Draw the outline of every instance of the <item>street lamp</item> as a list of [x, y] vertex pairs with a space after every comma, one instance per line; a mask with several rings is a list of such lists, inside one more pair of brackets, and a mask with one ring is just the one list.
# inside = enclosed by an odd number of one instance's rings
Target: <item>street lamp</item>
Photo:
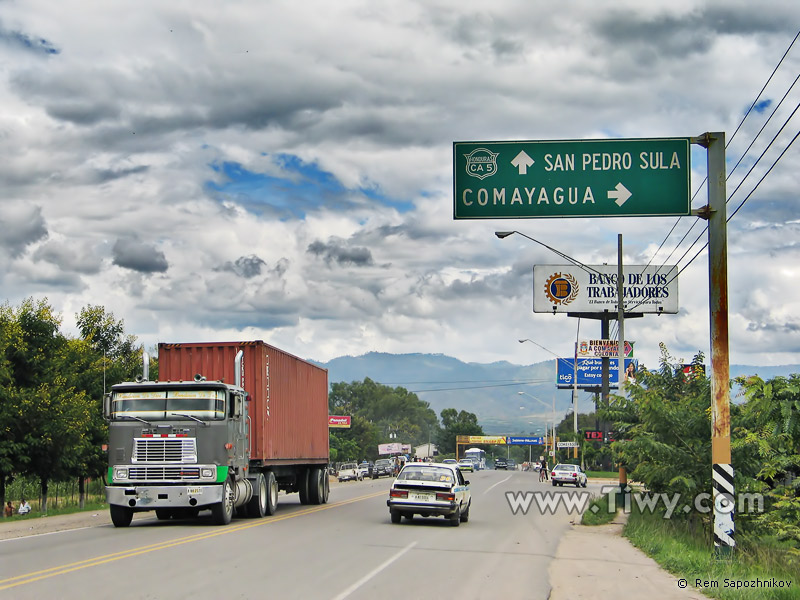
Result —
[[[556, 440], [555, 439], [556, 418], [555, 405], [555, 395], [553, 396], [552, 405], [552, 450], [555, 451]], [[550, 408], [544, 401], [533, 395], [523, 391], [518, 391], [518, 395], [523, 395], [528, 396], [539, 402], [545, 406], [545, 407]], [[544, 436], [547, 437], [547, 434]]]

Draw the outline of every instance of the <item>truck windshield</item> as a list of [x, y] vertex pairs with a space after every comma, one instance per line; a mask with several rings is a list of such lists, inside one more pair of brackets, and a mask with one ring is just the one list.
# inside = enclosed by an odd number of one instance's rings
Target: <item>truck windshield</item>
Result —
[[132, 417], [149, 421], [178, 420], [223, 420], [225, 416], [225, 390], [150, 390], [114, 392], [112, 396], [111, 409], [111, 418], [123, 420]]

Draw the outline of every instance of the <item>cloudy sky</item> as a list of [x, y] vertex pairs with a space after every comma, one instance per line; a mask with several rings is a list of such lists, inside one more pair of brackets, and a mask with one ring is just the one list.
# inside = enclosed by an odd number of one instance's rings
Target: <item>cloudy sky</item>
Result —
[[[794, 0], [715, 0], [534, 2], [526, 0], [377, 2], [364, 0], [287, 2], [4, 0], [0, 5], [0, 300], [16, 305], [26, 297], [47, 298], [73, 332], [76, 312], [88, 304], [102, 304], [147, 346], [162, 342], [263, 339], [299, 356], [320, 360], [372, 351], [442, 353], [465, 361], [530, 363], [572, 353], [578, 319], [532, 312], [533, 265], [563, 263], [557, 255], [520, 235], [498, 240], [494, 231], [516, 229], [586, 264], [616, 263], [617, 235], [623, 234], [625, 264], [678, 264], [680, 313], [628, 321], [625, 338], [636, 341], [637, 356], [652, 366], [662, 341], [678, 359], [709, 349], [708, 264], [703, 226], [696, 218], [657, 217], [574, 219], [453, 220], [453, 142], [698, 136], [709, 130], [728, 135], [729, 213], [746, 200], [728, 225], [731, 362], [760, 365], [800, 363], [800, 288], [798, 260], [800, 144], [789, 146], [800, 128], [800, 116], [792, 119], [800, 94], [792, 85], [800, 72], [800, 42], [790, 47], [800, 27], [800, 4]], [[705, 150], [692, 148], [693, 208], [705, 205]], [[580, 337], [599, 338], [599, 323], [582, 319]]]

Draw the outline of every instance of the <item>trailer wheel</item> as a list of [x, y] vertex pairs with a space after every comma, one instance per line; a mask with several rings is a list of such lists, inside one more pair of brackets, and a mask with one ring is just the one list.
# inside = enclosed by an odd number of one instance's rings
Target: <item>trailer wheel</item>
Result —
[[115, 527], [128, 527], [132, 521], [133, 513], [133, 509], [124, 506], [110, 505], [110, 513], [111, 519]]
[[276, 512], [278, 500], [278, 483], [273, 472], [269, 471], [266, 476], [267, 499], [265, 511], [267, 515], [272, 515]]
[[328, 503], [330, 491], [330, 478], [327, 472], [323, 471], [324, 489], [324, 497], [322, 503], [324, 504]]
[[309, 504], [309, 471], [306, 469], [302, 469], [298, 476], [298, 488], [299, 496], [301, 504], [305, 505]]
[[325, 495], [325, 489], [323, 476], [324, 474], [323, 470], [318, 467], [314, 467], [309, 472], [309, 502], [316, 505], [324, 503]]
[[262, 518], [266, 515], [267, 493], [267, 488], [265, 479], [262, 473], [258, 473], [257, 477], [253, 483], [253, 495], [247, 505], [247, 513], [250, 518]]
[[212, 505], [211, 509], [213, 522], [217, 525], [227, 525], [232, 521], [234, 505], [233, 491], [231, 485], [230, 480], [226, 479], [223, 486], [222, 502]]

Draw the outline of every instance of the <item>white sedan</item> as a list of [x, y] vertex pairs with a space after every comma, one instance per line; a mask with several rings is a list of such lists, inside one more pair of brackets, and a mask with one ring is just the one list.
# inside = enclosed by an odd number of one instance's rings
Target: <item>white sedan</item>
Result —
[[465, 458], [458, 461], [457, 466], [463, 471], [474, 472], [475, 468], [474, 462], [470, 459]]
[[415, 514], [425, 517], [434, 516], [445, 516], [453, 527], [469, 520], [471, 497], [468, 480], [465, 480], [461, 471], [456, 465], [439, 463], [409, 463], [404, 467], [391, 487], [387, 503], [392, 523], [399, 523], [402, 517], [412, 519]]
[[559, 485], [560, 486], [566, 483], [573, 484], [577, 487], [587, 487], [587, 475], [582, 470], [580, 466], [569, 464], [558, 464], [551, 470], [551, 480], [553, 486]]

